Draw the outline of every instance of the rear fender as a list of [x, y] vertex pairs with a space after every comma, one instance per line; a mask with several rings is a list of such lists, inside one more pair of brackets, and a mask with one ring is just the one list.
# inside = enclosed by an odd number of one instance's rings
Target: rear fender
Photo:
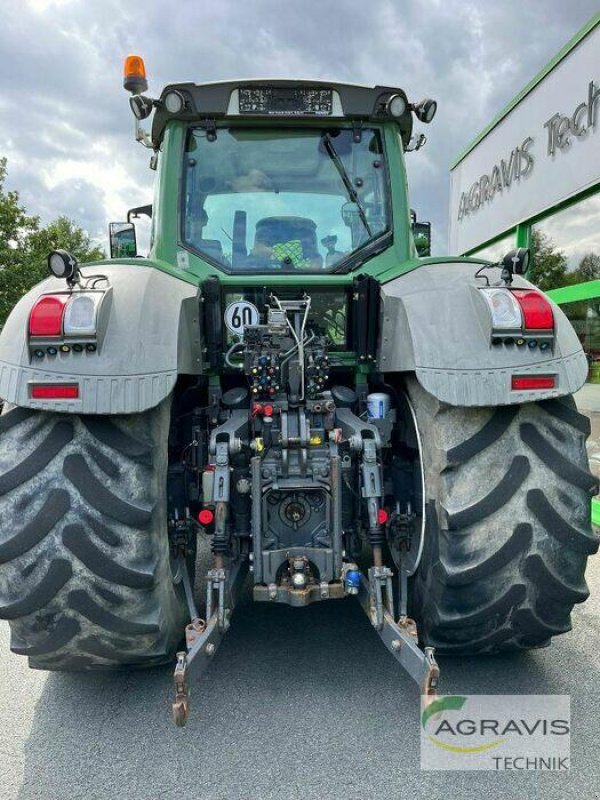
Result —
[[[110, 304], [96, 353], [64, 353], [39, 359], [31, 358], [28, 342], [28, 322], [31, 308], [42, 294], [66, 290], [65, 281], [51, 277], [38, 284], [20, 300], [11, 313], [0, 335], [0, 397], [8, 403], [26, 407], [80, 414], [122, 414], [140, 412], [155, 406], [171, 392], [180, 373], [195, 374], [201, 372], [202, 364], [198, 318], [198, 288], [178, 280], [155, 268], [111, 262], [91, 267], [94, 271], [107, 276], [112, 290]], [[79, 400], [35, 400], [30, 397], [31, 382], [66, 382], [79, 384]]]
[[[485, 302], [479, 294], [479, 288], [485, 285], [485, 280], [474, 279], [477, 263], [450, 262], [445, 264], [427, 264], [381, 286], [382, 309], [381, 326], [377, 364], [381, 373], [414, 371], [420, 384], [438, 399], [454, 406], [479, 406], [515, 404], [572, 394], [584, 385], [588, 370], [587, 360], [574, 329], [558, 306], [549, 300], [554, 313], [555, 327], [554, 348], [546, 351], [513, 345], [491, 345], [491, 318]], [[555, 389], [512, 391], [511, 384], [512, 375], [555, 375]], [[536, 288], [522, 278], [514, 277], [513, 288]], [[492, 280], [496, 280], [497, 271], [488, 271]]]

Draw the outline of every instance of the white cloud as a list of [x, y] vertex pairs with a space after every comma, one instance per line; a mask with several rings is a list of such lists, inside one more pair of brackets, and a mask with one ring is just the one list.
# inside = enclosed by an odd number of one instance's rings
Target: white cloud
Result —
[[[597, 0], [573, 0], [568, 5], [508, 0], [504, 3], [416, 0], [373, 0], [369, 5], [355, 0], [325, 3], [315, 0], [295, 4], [264, 0], [224, 0], [210, 5], [187, 0], [175, 4], [150, 0], [139, 6], [124, 5], [120, 0], [89, 2], [67, 0], [4, 0], [0, 39], [3, 67], [0, 78], [0, 154], [9, 156], [9, 186], [19, 189], [30, 213], [39, 213], [45, 221], [64, 213], [71, 215], [94, 236], [99, 236], [110, 218], [123, 218], [127, 208], [150, 201], [153, 174], [147, 169], [149, 153], [133, 143], [132, 121], [122, 83], [122, 59], [128, 53], [139, 52], [146, 58], [151, 92], [157, 94], [165, 83], [188, 80], [199, 82], [248, 77], [308, 77], [403, 86], [414, 101], [428, 95], [439, 100], [438, 117], [427, 131], [427, 148], [407, 158], [413, 205], [421, 216], [432, 220], [437, 251], [445, 250], [448, 195], [448, 168], [451, 160], [597, 10]], [[93, 195], [89, 200], [77, 193]]]
[[34, 11], [38, 13], [42, 13], [50, 10], [61, 9], [72, 4], [78, 0], [25, 0], [26, 5], [30, 7]]

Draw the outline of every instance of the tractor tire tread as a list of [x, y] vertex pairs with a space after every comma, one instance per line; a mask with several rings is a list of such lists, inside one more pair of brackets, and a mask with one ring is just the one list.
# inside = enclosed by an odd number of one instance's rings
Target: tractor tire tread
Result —
[[578, 412], [571, 397], [501, 408], [461, 408], [440, 403], [411, 377], [404, 386], [415, 412], [421, 437], [425, 481], [427, 522], [421, 564], [411, 580], [410, 614], [416, 619], [422, 643], [436, 648], [440, 654], [483, 654], [546, 646], [552, 637], [570, 630], [573, 604], [584, 602], [590, 593], [585, 580], [586, 558], [599, 550], [600, 539], [591, 526], [590, 499], [599, 483], [589, 470], [585, 442], [590, 430], [589, 421]]
[[55, 670], [110, 670], [128, 666], [145, 667], [170, 661], [180, 645], [188, 618], [182, 586], [174, 581], [167, 527], [166, 468], [170, 410], [170, 397], [154, 409], [133, 416], [95, 417], [31, 411], [15, 407], [4, 409], [0, 422], [0, 618], [9, 620], [12, 651], [29, 657], [30, 667]]

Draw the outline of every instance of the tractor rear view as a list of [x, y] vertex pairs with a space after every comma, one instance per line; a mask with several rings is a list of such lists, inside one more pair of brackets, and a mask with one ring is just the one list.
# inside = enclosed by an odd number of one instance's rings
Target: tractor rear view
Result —
[[[435, 695], [439, 672], [433, 653], [481, 654], [542, 646], [569, 629], [571, 608], [586, 599], [585, 560], [599, 548], [590, 520], [590, 498], [597, 488], [584, 449], [590, 426], [570, 397], [586, 381], [587, 363], [576, 334], [561, 311], [523, 278], [529, 253], [514, 250], [499, 265], [466, 258], [418, 258], [407, 191], [404, 154], [424, 144], [412, 121], [431, 122], [436, 102], [411, 103], [401, 89], [287, 80], [171, 85], [157, 99], [149, 98], [142, 59], [127, 58], [125, 76], [138, 140], [152, 151], [151, 168], [156, 171], [154, 204], [130, 210], [127, 222], [111, 225], [111, 259], [80, 267], [67, 252], [49, 255], [50, 276], [17, 303], [0, 337], [0, 395], [6, 402], [0, 421], [0, 617], [10, 621], [12, 652], [28, 656], [31, 667], [52, 670], [104, 670], [175, 662], [174, 721], [182, 726], [188, 717], [190, 680], [208, 666], [227, 629], [242, 585], [250, 577], [254, 601], [295, 606], [356, 596], [383, 642], [429, 697]], [[132, 216], [151, 215], [152, 235], [149, 258], [137, 257]], [[153, 113], [150, 134], [141, 125]]]

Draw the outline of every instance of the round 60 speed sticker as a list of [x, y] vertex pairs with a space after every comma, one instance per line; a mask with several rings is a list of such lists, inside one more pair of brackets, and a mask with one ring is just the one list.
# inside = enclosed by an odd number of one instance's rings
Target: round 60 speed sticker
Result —
[[254, 326], [259, 324], [259, 312], [255, 305], [247, 301], [233, 301], [225, 308], [224, 319], [227, 328], [234, 334], [242, 335], [246, 326]]

